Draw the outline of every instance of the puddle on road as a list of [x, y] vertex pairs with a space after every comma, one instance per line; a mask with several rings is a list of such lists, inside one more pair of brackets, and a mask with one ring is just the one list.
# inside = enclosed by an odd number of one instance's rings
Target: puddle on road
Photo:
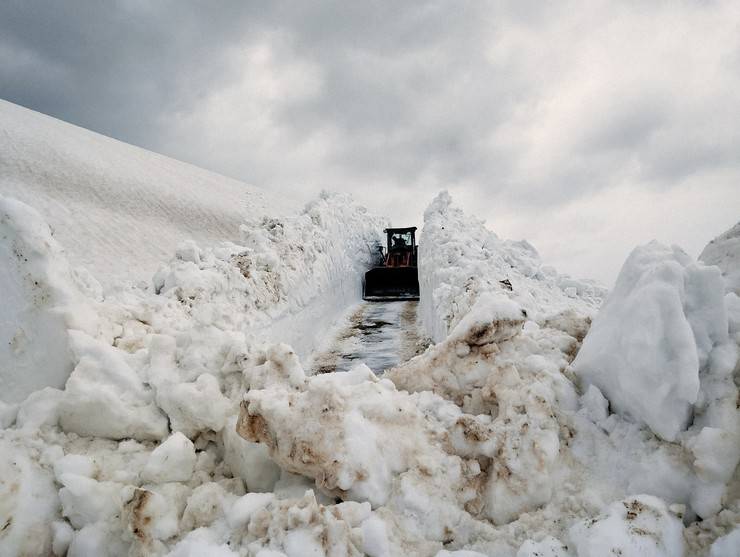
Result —
[[414, 301], [402, 302], [365, 302], [350, 316], [348, 326], [339, 332], [330, 348], [315, 356], [312, 365], [315, 373], [324, 373], [336, 371], [347, 371], [358, 362], [364, 362], [376, 375], [381, 375], [384, 371], [409, 359], [425, 348], [418, 335], [416, 321], [416, 310], [418, 302]]

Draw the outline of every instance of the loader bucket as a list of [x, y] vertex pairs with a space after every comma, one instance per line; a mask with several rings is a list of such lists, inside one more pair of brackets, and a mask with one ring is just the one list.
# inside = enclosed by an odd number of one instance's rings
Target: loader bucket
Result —
[[363, 290], [363, 299], [370, 301], [419, 300], [419, 288], [417, 267], [375, 267], [366, 272]]

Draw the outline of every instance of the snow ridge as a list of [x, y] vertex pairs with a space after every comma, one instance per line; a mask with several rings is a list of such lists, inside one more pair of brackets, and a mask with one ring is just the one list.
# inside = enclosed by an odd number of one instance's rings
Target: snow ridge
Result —
[[513, 299], [526, 311], [531, 319], [541, 324], [548, 318], [565, 311], [574, 311], [585, 316], [593, 315], [608, 291], [592, 281], [573, 279], [566, 275], [560, 275], [551, 267], [543, 265], [535, 248], [525, 240], [519, 241], [501, 240], [480, 221], [455, 207], [448, 192], [441, 192], [425, 211], [419, 254], [421, 301], [420, 311], [425, 327], [436, 342], [443, 340], [460, 319], [468, 312], [481, 292], [492, 292]]

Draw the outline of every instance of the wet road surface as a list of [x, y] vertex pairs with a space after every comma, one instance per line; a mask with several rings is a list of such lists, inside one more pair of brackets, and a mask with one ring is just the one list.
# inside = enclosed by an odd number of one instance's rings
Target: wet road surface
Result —
[[417, 301], [400, 301], [398, 302], [366, 302], [359, 306], [350, 317], [347, 326], [340, 330], [329, 349], [319, 353], [314, 358], [312, 367], [317, 374], [335, 371], [347, 371], [359, 362], [363, 362], [379, 376], [386, 370], [413, 357], [420, 350], [416, 322]]

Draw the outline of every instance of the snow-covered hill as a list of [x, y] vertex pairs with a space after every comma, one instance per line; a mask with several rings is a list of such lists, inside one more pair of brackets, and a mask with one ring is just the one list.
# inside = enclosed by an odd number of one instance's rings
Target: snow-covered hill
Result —
[[711, 241], [704, 249], [698, 258], [707, 265], [715, 265], [719, 267], [726, 283], [726, 290], [740, 296], [740, 221], [734, 226]]
[[149, 279], [159, 264], [168, 259], [181, 241], [191, 238], [205, 247], [226, 240], [238, 240], [240, 225], [248, 218], [268, 214], [276, 217], [296, 212], [298, 208], [283, 198], [279, 202], [255, 187], [95, 133], [4, 101], [0, 99], [0, 195], [10, 196], [34, 207], [52, 227], [55, 236], [66, 250], [72, 265], [85, 267], [107, 286], [118, 280]]

